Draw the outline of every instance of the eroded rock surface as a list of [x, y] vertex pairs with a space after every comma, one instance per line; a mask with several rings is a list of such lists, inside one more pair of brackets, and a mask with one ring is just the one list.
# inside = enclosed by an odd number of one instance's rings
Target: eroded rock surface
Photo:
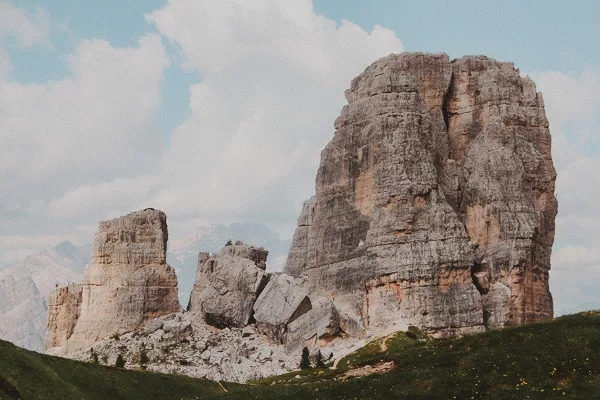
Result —
[[415, 325], [441, 336], [477, 332], [490, 328], [552, 318], [552, 299], [547, 285], [557, 203], [554, 194], [555, 172], [550, 155], [550, 136], [542, 98], [529, 78], [522, 78], [513, 65], [478, 56], [450, 61], [446, 55], [405, 53], [381, 58], [354, 79], [346, 95], [348, 102], [335, 124], [335, 136], [322, 152], [314, 197], [304, 205], [285, 270], [288, 274], [306, 279], [308, 293], [330, 299], [339, 311], [340, 323], [358, 335], [362, 332]]
[[70, 284], [68, 286], [57, 288], [48, 295], [48, 316], [47, 329], [45, 339], [45, 348], [63, 347], [67, 341], [71, 336], [79, 319], [81, 309], [83, 284]]
[[[154, 209], [146, 209], [113, 220], [101, 222], [95, 240], [92, 255], [92, 262], [86, 268], [81, 297], [80, 313], [71, 336], [62, 347], [50, 348], [48, 352], [56, 354], [67, 353], [86, 346], [110, 335], [121, 334], [135, 329], [147, 321], [162, 315], [179, 311], [180, 307], [177, 295], [177, 279], [174, 271], [166, 262], [166, 249], [168, 236], [165, 213]], [[60, 321], [64, 318], [59, 313], [55, 321]]]
[[289, 324], [312, 309], [311, 301], [301, 282], [286, 274], [276, 274], [271, 276], [268, 283], [258, 298], [254, 306], [254, 317], [259, 330], [278, 342], [282, 341], [284, 333], [285, 333]]
[[333, 303], [330, 300], [326, 299], [311, 304], [311, 309], [287, 324], [285, 335], [283, 340], [288, 350], [299, 350], [306, 346], [311, 349], [321, 348], [326, 346], [340, 334], [340, 323], [338, 313]]

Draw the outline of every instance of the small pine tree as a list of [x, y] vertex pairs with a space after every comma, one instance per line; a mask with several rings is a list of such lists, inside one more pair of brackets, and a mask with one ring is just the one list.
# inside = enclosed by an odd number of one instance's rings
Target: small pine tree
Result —
[[300, 369], [309, 369], [310, 367], [309, 355], [309, 351], [307, 347], [305, 347], [302, 349], [302, 353], [300, 365]]
[[146, 369], [146, 365], [149, 360], [149, 358], [146, 351], [145, 346], [142, 345], [142, 347], [140, 351], [140, 358], [139, 362], [142, 369]]
[[92, 363], [98, 364], [99, 362], [97, 353], [95, 352], [93, 348], [91, 348], [90, 351], [90, 358]]
[[229, 246], [233, 244], [231, 239], [229, 239], [226, 244], [226, 246]]
[[325, 368], [325, 364], [323, 360], [321, 352], [320, 353], [320, 349], [316, 355], [315, 367], [318, 368]]
[[125, 364], [125, 360], [123, 358], [121, 354], [119, 354], [115, 362], [115, 367], [120, 368], [124, 368]]

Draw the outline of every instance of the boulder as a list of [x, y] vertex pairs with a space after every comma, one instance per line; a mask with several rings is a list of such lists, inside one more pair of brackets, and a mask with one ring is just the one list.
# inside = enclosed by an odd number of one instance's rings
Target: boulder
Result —
[[274, 274], [270, 278], [268, 283], [254, 304], [254, 317], [258, 329], [278, 342], [282, 341], [288, 325], [301, 316], [311, 310], [312, 306], [308, 295], [301, 282], [286, 274]]
[[284, 343], [289, 351], [297, 350], [303, 347], [315, 348], [326, 344], [337, 336], [340, 332], [340, 323], [338, 314], [333, 303], [328, 300], [322, 300], [312, 304], [312, 309], [300, 316], [288, 324], [286, 332], [284, 336]]
[[219, 328], [232, 327], [244, 327], [251, 321], [254, 303], [267, 282], [267, 278], [264, 271], [268, 252], [263, 249], [241, 244], [225, 246], [218, 255], [210, 255], [206, 253], [199, 253], [198, 270], [196, 280], [190, 299], [188, 310], [196, 313], [208, 323]]

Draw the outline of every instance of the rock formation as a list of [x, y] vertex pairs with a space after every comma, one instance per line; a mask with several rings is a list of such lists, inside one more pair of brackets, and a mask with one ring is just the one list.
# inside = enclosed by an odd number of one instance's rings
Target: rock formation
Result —
[[83, 284], [71, 284], [66, 286], [58, 288], [51, 292], [48, 297], [48, 313], [47, 330], [45, 338], [45, 348], [63, 347], [72, 335], [79, 318], [81, 311]]
[[287, 254], [291, 243], [291, 239], [282, 240], [276, 231], [263, 224], [251, 222], [233, 223], [228, 226], [220, 224], [215, 224], [201, 227], [182, 239], [175, 241], [170, 240], [167, 261], [177, 272], [180, 304], [187, 305], [194, 285], [197, 272], [199, 252], [219, 253], [224, 245], [229, 239], [236, 238], [248, 243], [254, 243], [259, 244], [268, 250], [269, 255], [267, 269], [275, 271], [282, 271], [287, 258]]
[[[311, 349], [318, 349], [326, 347], [331, 347], [332, 341], [337, 338], [341, 331], [339, 315], [333, 303], [330, 300], [324, 299], [313, 302], [309, 310], [294, 318], [286, 325], [282, 340], [286, 347], [290, 351], [299, 350], [305, 346]], [[336, 342], [335, 345], [339, 347], [339, 343]]]
[[304, 205], [285, 270], [290, 275], [307, 279], [307, 292], [331, 299], [339, 313], [341, 323], [353, 328], [355, 334], [398, 326], [416, 325], [440, 336], [476, 332], [491, 328], [552, 318], [552, 299], [547, 285], [557, 203], [554, 194], [555, 172], [550, 155], [550, 136], [542, 99], [530, 78], [522, 78], [512, 64], [499, 62], [480, 56], [449, 60], [446, 55], [405, 53], [381, 58], [354, 79], [346, 95], [348, 102], [335, 124], [335, 136], [323, 151], [316, 181], [316, 195]]
[[[339, 332], [337, 312], [329, 300], [312, 303], [303, 287], [303, 282], [283, 273], [265, 274], [268, 251], [238, 242], [227, 245], [217, 254], [200, 253], [198, 259], [198, 273], [187, 312], [176, 312], [150, 319], [128, 332], [88, 341], [85, 346], [74, 346], [72, 337], [81, 324], [78, 320], [83, 308], [82, 294], [86, 285], [72, 285], [55, 290], [49, 298], [48, 329], [46, 344], [51, 352], [82, 361], [96, 361], [105, 365], [113, 365], [118, 355], [123, 357], [130, 368], [143, 368], [157, 372], [185, 374], [194, 377], [241, 382], [283, 373], [298, 368], [301, 349], [305, 344], [320, 349], [324, 357], [335, 357], [348, 351], [350, 344], [357, 344], [353, 337], [350, 343], [330, 342]], [[103, 308], [98, 303], [89, 310]]]
[[368, 342], [373, 336], [404, 329], [414, 325], [437, 337], [459, 335], [552, 317], [552, 300], [547, 286], [557, 204], [554, 195], [555, 174], [550, 155], [550, 138], [542, 100], [530, 79], [521, 77], [513, 65], [476, 56], [450, 61], [446, 55], [407, 53], [381, 58], [354, 79], [346, 95], [348, 102], [335, 124], [336, 135], [322, 152], [315, 196], [304, 204], [284, 273], [265, 273], [268, 251], [239, 243], [226, 245], [218, 254], [199, 253], [197, 276], [186, 313], [178, 308], [176, 278], [165, 257], [167, 231], [165, 214], [150, 208], [101, 224], [83, 284], [59, 289], [51, 295], [47, 344], [51, 351], [81, 360], [97, 359], [110, 365], [120, 353], [131, 367], [144, 365], [152, 370], [243, 382], [296, 368], [303, 345], [335, 358]]
[[312, 309], [312, 304], [308, 294], [302, 286], [300, 282], [295, 281], [291, 276], [284, 274], [277, 274], [271, 277], [263, 292], [261, 293], [254, 306], [254, 318], [259, 329], [277, 342], [281, 342], [288, 325], [295, 320]]
[[[284, 373], [297, 368], [300, 359], [299, 352], [289, 352], [283, 345], [274, 343], [267, 337], [256, 331], [252, 325], [241, 328], [227, 328], [219, 329], [198, 320], [194, 314], [185, 312], [171, 314], [154, 319], [132, 332], [99, 341], [88, 347], [68, 354], [69, 358], [90, 362], [97, 358], [100, 364], [113, 366], [119, 353], [126, 362], [126, 367], [139, 369], [143, 366], [147, 370], [165, 373], [175, 373], [199, 378], [243, 382]], [[142, 351], [146, 356], [146, 362], [141, 361]], [[323, 351], [324, 356], [328, 357], [330, 353]]]
[[190, 299], [188, 311], [198, 312], [207, 323], [217, 327], [244, 327], [249, 323], [253, 314], [253, 308], [255, 301], [267, 282], [265, 271], [268, 252], [263, 249], [245, 245], [239, 242], [234, 245], [225, 246], [218, 255], [201, 252], [198, 258], [198, 267], [196, 281]]
[[[55, 293], [58, 298], [54, 302], [52, 319], [48, 328], [50, 344], [64, 344], [66, 348], [59, 347], [47, 349], [50, 353], [60, 354], [87, 346], [110, 335], [132, 331], [147, 321], [162, 315], [179, 311], [180, 307], [177, 295], [177, 279], [174, 271], [166, 262], [166, 250], [168, 235], [165, 214], [158, 210], [148, 209], [112, 220], [101, 222], [95, 240], [92, 255], [92, 262], [87, 266], [82, 287], [80, 311], [78, 317], [74, 311], [76, 307], [61, 307], [61, 292]], [[75, 327], [70, 336], [68, 331], [75, 321]], [[62, 331], [61, 327], [67, 327], [67, 332]], [[73, 299], [68, 298], [68, 304], [72, 303]], [[61, 326], [54, 326], [57, 321]]]

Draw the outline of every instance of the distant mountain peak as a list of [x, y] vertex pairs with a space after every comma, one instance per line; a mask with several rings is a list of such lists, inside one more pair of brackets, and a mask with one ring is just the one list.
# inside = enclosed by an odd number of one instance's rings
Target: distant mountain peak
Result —
[[53, 250], [61, 254], [68, 255], [69, 255], [73, 254], [76, 250], [77, 249], [75, 245], [70, 241], [68, 240], [64, 240], [66, 241], [61, 242], [54, 247]]

